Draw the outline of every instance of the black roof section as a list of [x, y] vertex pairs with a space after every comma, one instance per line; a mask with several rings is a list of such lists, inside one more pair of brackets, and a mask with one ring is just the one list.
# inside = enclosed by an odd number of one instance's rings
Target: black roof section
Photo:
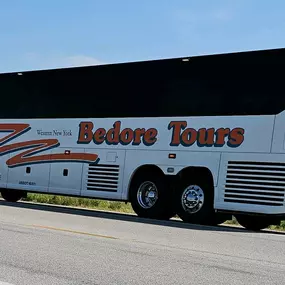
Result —
[[283, 73], [285, 68], [285, 48], [277, 49], [221, 54], [137, 62], [114, 64], [35, 71], [17, 72], [0, 74], [1, 113], [0, 118], [71, 118], [142, 117], [207, 116], [242, 115], [268, 115], [277, 114], [285, 110], [285, 82]]

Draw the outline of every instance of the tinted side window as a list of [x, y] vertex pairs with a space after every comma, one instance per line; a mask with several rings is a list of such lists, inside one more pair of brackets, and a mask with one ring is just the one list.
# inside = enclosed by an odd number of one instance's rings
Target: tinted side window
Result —
[[106, 66], [88, 67], [26, 73], [19, 77], [15, 74], [5, 75], [0, 75], [0, 90], [2, 107], [0, 114], [0, 118], [40, 118], [109, 117], [196, 116], [246, 115], [277, 114], [285, 109], [285, 86], [282, 74], [285, 64], [285, 50], [280, 50], [275, 52], [250, 53], [191, 58], [189, 62], [182, 62], [180, 59]]

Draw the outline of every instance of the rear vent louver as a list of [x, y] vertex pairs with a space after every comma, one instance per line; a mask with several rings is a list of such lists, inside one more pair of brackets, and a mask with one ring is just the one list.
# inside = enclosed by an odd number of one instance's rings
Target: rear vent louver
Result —
[[88, 190], [99, 191], [116, 192], [118, 188], [119, 176], [119, 165], [105, 165], [101, 164], [103, 165], [90, 165], [88, 170], [87, 189]]
[[261, 162], [239, 161], [228, 161], [226, 181], [224, 192], [224, 202], [239, 203], [273, 206], [283, 206], [284, 201], [285, 183], [285, 163], [271, 162]]

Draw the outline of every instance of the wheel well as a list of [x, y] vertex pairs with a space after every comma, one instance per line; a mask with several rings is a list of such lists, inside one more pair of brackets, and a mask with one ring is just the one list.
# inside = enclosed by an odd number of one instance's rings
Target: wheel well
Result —
[[206, 178], [207, 183], [213, 188], [214, 188], [214, 181], [212, 173], [207, 167], [188, 167], [183, 169], [176, 175], [178, 176], [180, 180], [186, 180], [190, 178], [188, 177], [198, 177], [203, 179], [204, 181]]
[[156, 173], [158, 175], [165, 175], [161, 169], [158, 166], [154, 165], [145, 165], [141, 166], [135, 170], [131, 178], [128, 189], [128, 201], [129, 199], [129, 191], [132, 185], [138, 176], [139, 177], [141, 175], [147, 175], [149, 173]]
[[152, 173], [157, 173], [157, 175], [164, 175], [168, 180], [168, 184], [170, 187], [171, 191], [175, 191], [175, 186], [178, 185], [179, 181], [188, 179], [192, 176], [196, 177], [200, 177], [206, 180], [209, 185], [212, 189], [214, 192], [214, 181], [212, 173], [207, 167], [187, 167], [183, 169], [176, 175], [165, 175], [161, 169], [158, 166], [154, 165], [143, 165], [136, 169], [133, 174], [130, 181], [128, 189], [128, 201], [129, 199], [129, 191], [132, 185], [132, 184], [138, 176], [145, 174], [146, 175], [151, 172]]

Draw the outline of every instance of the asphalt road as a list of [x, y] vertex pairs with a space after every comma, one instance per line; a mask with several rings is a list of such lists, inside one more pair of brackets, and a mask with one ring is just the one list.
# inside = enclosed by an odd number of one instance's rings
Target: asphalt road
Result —
[[203, 227], [185, 224], [177, 221], [163, 222], [140, 219], [133, 216], [106, 213], [94, 211], [69, 209], [53, 206], [36, 205], [23, 203], [7, 203], [0, 200], [0, 285], [19, 284], [24, 285], [79, 284], [173, 284], [216, 284], [221, 285], [248, 284], [284, 284], [285, 276], [285, 235], [268, 232], [254, 233], [229, 227]]

